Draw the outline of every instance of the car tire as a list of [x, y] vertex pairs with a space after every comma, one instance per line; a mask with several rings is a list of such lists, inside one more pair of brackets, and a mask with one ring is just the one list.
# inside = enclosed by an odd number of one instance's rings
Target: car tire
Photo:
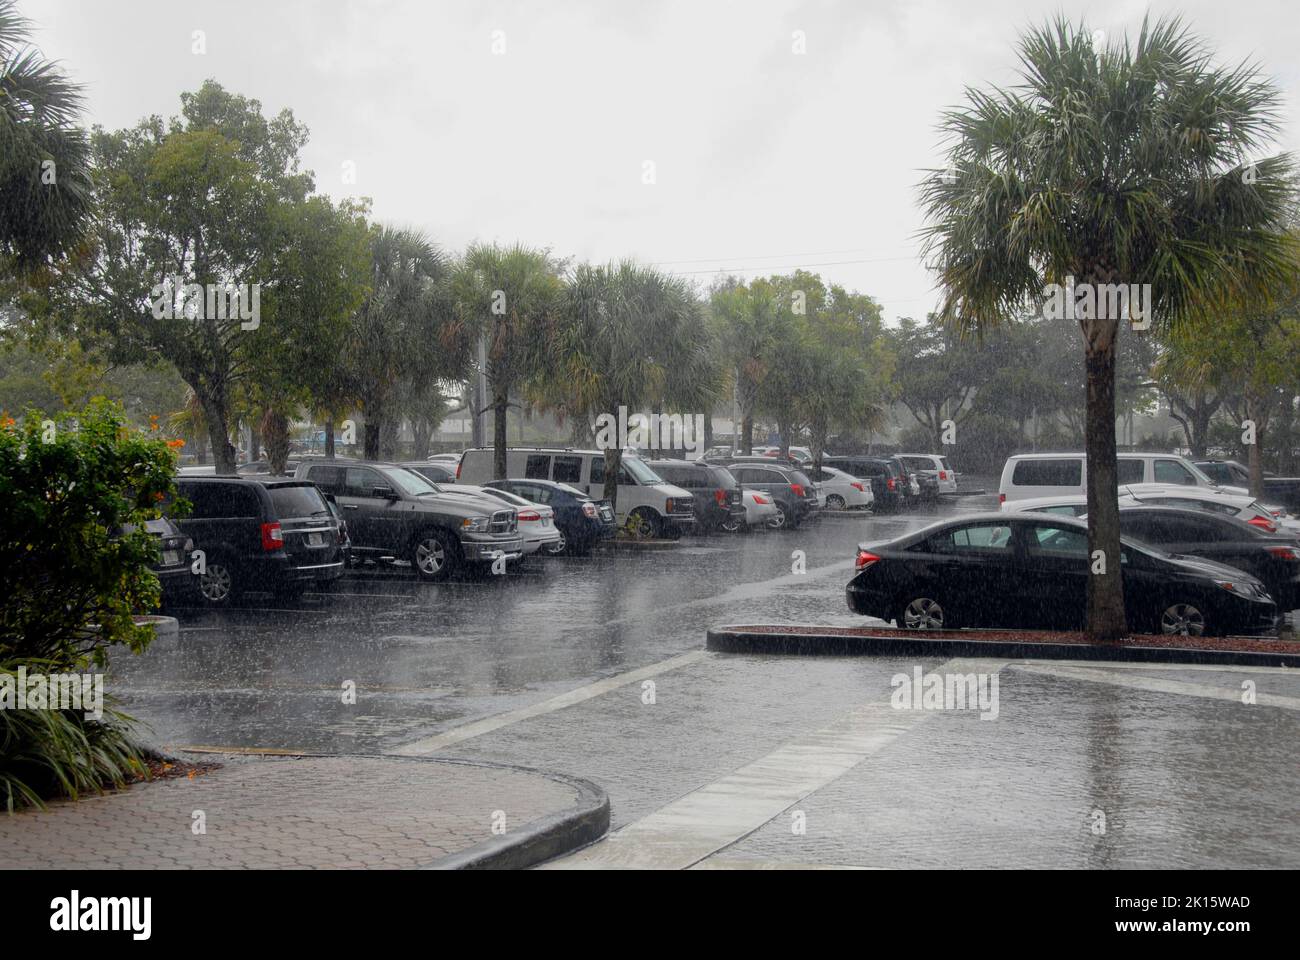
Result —
[[1180, 599], [1163, 604], [1157, 615], [1155, 633], [1165, 635], [1204, 636], [1213, 635], [1202, 610], [1197, 604]]
[[204, 573], [196, 577], [197, 596], [201, 604], [211, 607], [225, 607], [233, 605], [242, 592], [243, 584], [242, 579], [228, 557], [221, 554], [206, 558]]
[[719, 523], [717, 528], [727, 533], [735, 533], [744, 529], [747, 525], [745, 521], [740, 519], [735, 519], [729, 518]]
[[460, 549], [458, 540], [448, 531], [438, 528], [428, 528], [417, 534], [410, 548], [410, 560], [420, 579], [432, 582], [444, 580], [460, 565]]
[[843, 497], [831, 494], [827, 496], [826, 503], [826, 509], [843, 510], [847, 508], [847, 504]]
[[649, 508], [639, 507], [632, 511], [629, 517], [629, 522], [635, 517], [640, 526], [646, 533], [648, 539], [659, 539], [663, 534], [663, 524], [659, 515]]
[[955, 629], [957, 625], [951, 610], [936, 596], [931, 592], [917, 591], [899, 604], [897, 616], [894, 618], [899, 629], [923, 630], [942, 630]]
[[542, 552], [549, 556], [557, 556], [566, 552], [567, 543], [563, 538], [546, 544], [542, 547]]
[[768, 529], [778, 530], [786, 527], [789, 518], [786, 509], [778, 503], [776, 514], [768, 518], [766, 525]]

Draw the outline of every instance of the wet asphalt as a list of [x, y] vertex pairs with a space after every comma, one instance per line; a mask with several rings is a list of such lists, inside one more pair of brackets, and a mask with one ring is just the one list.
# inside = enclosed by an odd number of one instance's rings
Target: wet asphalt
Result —
[[[672, 551], [596, 552], [588, 558], [531, 558], [500, 576], [476, 576], [424, 585], [406, 569], [368, 568], [293, 603], [253, 594], [231, 611], [168, 610], [181, 620], [179, 639], [157, 641], [142, 657], [117, 656], [108, 688], [162, 746], [330, 753], [400, 753], [492, 759], [591, 779], [610, 793], [614, 836], [589, 852], [586, 865], [692, 867], [1300, 867], [1299, 678], [1286, 670], [902, 659], [747, 656], [703, 652], [705, 629], [724, 623], [798, 622], [848, 626], [864, 623], [844, 606], [856, 543], [887, 539], [954, 512], [993, 508], [993, 497], [967, 497], [900, 516], [827, 518], [795, 530], [685, 539]], [[920, 671], [997, 678], [997, 709], [893, 709], [894, 678]]]

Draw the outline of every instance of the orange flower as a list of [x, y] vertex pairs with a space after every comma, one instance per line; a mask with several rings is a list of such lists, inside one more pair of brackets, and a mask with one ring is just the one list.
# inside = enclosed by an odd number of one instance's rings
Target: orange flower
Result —
[[158, 422], [158, 415], [150, 415], [150, 427], [151, 431], [158, 431], [160, 428]]
[[184, 439], [178, 438], [168, 441], [167, 442], [167, 447], [174, 449], [178, 449], [184, 447], [185, 443]]

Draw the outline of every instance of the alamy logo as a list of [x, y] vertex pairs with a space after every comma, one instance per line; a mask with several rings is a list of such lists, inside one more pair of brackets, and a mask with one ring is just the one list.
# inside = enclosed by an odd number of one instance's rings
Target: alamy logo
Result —
[[242, 330], [256, 330], [260, 324], [260, 283], [226, 284], [181, 283], [181, 277], [173, 276], [152, 287], [150, 292], [152, 316], [157, 319], [219, 320], [238, 319]]
[[71, 673], [47, 675], [39, 673], [28, 674], [25, 666], [20, 665], [15, 672], [0, 672], [0, 710], [83, 710], [87, 719], [101, 720], [103, 713], [103, 674], [77, 674]]
[[1049, 283], [1044, 289], [1043, 317], [1048, 320], [1069, 319], [1131, 319], [1133, 330], [1147, 330], [1150, 325], [1152, 302], [1152, 289], [1150, 284], [1107, 284], [1075, 283], [1073, 275], [1067, 275], [1065, 284]]
[[51, 901], [50, 929], [54, 931], [65, 932], [90, 931], [131, 931], [135, 940], [148, 940], [151, 935], [151, 897], [82, 897], [74, 888], [69, 898], [59, 897]]
[[692, 461], [702, 456], [704, 447], [704, 414], [628, 414], [627, 406], [619, 406], [617, 415], [603, 412], [596, 417], [596, 444], [598, 448], [684, 450]]
[[982, 720], [996, 719], [999, 712], [999, 680], [997, 674], [923, 673], [921, 666], [915, 666], [912, 676], [903, 673], [895, 674], [891, 679], [891, 704], [894, 709], [921, 710], [980, 710]]

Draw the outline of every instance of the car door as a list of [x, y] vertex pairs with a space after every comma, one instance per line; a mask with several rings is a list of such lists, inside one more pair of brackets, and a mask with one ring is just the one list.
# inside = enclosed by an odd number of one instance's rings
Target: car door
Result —
[[344, 470], [342, 492], [338, 500], [349, 523], [349, 531], [355, 547], [387, 554], [395, 551], [400, 538], [398, 529], [403, 512], [400, 501], [373, 495], [376, 488], [393, 489], [393, 485], [375, 469], [367, 466], [346, 466]]
[[1086, 619], [1088, 577], [1091, 572], [1086, 530], [1070, 525], [1055, 523], [1049, 519], [1016, 520], [1016, 554], [1008, 594], [1016, 624], [1028, 628], [1082, 629]]
[[1006, 626], [1011, 612], [1008, 597], [1013, 564], [1015, 557], [1011, 522], [1007, 520], [982, 520], [947, 528], [926, 540], [926, 553], [938, 578], [935, 587], [952, 623], [969, 626]]

